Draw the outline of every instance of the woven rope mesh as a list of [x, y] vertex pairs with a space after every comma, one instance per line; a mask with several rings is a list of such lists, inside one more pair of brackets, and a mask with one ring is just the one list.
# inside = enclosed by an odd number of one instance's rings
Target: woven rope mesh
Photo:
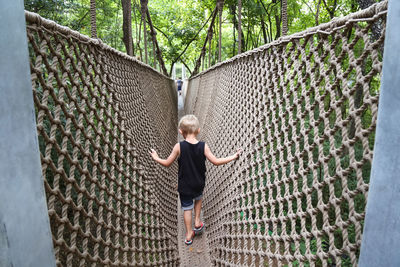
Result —
[[374, 143], [387, 2], [382, 2], [370, 8], [295, 35], [284, 37], [273, 43], [238, 56], [190, 79], [185, 108], [187, 113], [194, 113], [199, 117], [202, 130], [201, 138], [206, 141], [217, 156], [229, 155], [241, 146], [243, 153], [239, 160], [230, 166], [216, 167], [208, 166], [207, 183], [204, 202], [204, 217], [207, 224], [207, 234], [214, 264], [218, 266], [356, 266], [359, 255]]
[[178, 168], [162, 168], [153, 163], [148, 153], [150, 148], [157, 149], [161, 155], [166, 155], [176, 142], [177, 113], [176, 106], [177, 99], [172, 80], [159, 74], [154, 70], [106, 46], [97, 40], [86, 37], [42, 18], [35, 14], [26, 12], [31, 72], [44, 181], [56, 258], [58, 266], [174, 266], [178, 265], [177, 238], [177, 194], [174, 188]]

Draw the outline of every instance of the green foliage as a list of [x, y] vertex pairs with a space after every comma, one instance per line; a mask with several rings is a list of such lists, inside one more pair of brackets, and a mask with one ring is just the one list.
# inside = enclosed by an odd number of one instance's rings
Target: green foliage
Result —
[[[168, 72], [172, 70], [172, 64], [180, 61], [185, 63], [192, 72], [206, 37], [210, 21], [200, 30], [215, 8], [215, 0], [151, 0], [149, 4], [149, 11], [154, 25], [157, 30], [157, 37]], [[242, 51], [250, 50], [274, 40], [280, 36], [281, 14], [281, 5], [279, 0], [248, 0], [242, 2], [242, 20], [243, 42]], [[292, 34], [331, 20], [332, 15], [339, 17], [346, 15], [359, 9], [358, 0], [332, 0], [322, 1], [319, 7], [319, 17], [316, 17], [319, 0], [300, 1], [288, 0], [288, 34]], [[67, 26], [84, 34], [90, 35], [90, 16], [89, 12], [90, 0], [25, 0], [25, 8], [30, 11], [35, 12], [62, 25]], [[97, 33], [99, 38], [116, 49], [125, 52], [125, 47], [122, 40], [122, 6], [120, 0], [105, 0], [96, 2], [97, 22]], [[237, 54], [237, 20], [237, 0], [225, 0], [222, 22], [222, 46], [221, 57], [223, 61]], [[139, 33], [141, 24], [140, 5], [140, 0], [132, 0], [132, 25], [134, 48], [134, 54], [139, 57], [143, 57], [143, 33]], [[216, 18], [211, 45], [211, 62], [208, 62], [208, 54], [210, 50], [207, 43], [207, 52], [205, 57], [206, 67], [217, 63], [218, 55], [218, 18]], [[151, 38], [148, 33], [149, 62], [153, 62]], [[372, 90], [376, 90], [376, 86], [372, 86]], [[180, 56], [184, 50], [186, 52]], [[362, 43], [356, 45], [362, 46]]]

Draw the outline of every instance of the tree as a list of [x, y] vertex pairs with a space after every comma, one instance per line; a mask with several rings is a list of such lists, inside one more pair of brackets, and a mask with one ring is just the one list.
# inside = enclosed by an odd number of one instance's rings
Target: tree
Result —
[[[274, 16], [275, 20], [276, 32], [275, 39], [278, 39], [281, 35], [281, 16], [279, 11], [278, 13], [278, 7], [275, 7], [274, 10], [275, 15]], [[278, 0], [273, 0], [272, 3], [276, 4]]]
[[148, 0], [141, 0], [141, 17], [143, 25], [143, 35], [145, 54], [145, 62], [147, 65], [148, 61], [148, 57], [147, 44], [147, 37], [146, 20], [146, 16]]
[[132, 22], [131, 14], [132, 10], [131, 5], [131, 0], [121, 0], [123, 12], [123, 41], [125, 45], [127, 54], [131, 56], [133, 56], [133, 50], [132, 43], [133, 45], [132, 32], [132, 25], [131, 20]]
[[[76, 3], [68, 1], [60, 0], [54, 0], [50, 1], [46, 0], [24, 0], [24, 5], [26, 10], [39, 14], [45, 18], [55, 21], [61, 24], [65, 24], [66, 22], [65, 11], [68, 11], [76, 7]], [[87, 3], [85, 3], [85, 9], [87, 10]]]
[[337, 0], [333, 0], [335, 1], [331, 4], [328, 3], [330, 2], [326, 0], [322, 0], [325, 7], [329, 14], [331, 20], [332, 19], [335, 17], [335, 13], [338, 5]]
[[360, 8], [361, 9], [365, 9], [374, 4], [375, 3], [377, 2], [373, 0], [357, 0], [359, 4]]
[[224, 0], [218, 0], [217, 5], [219, 17], [219, 34], [218, 51], [218, 62], [222, 61], [221, 60], [221, 44], [222, 20], [222, 14], [224, 2]]
[[[131, 33], [133, 41], [132, 52], [139, 55], [145, 62], [145, 49], [143, 41], [147, 47], [149, 40], [153, 40], [155, 53], [147, 53], [147, 61], [153, 65], [155, 59], [160, 66], [159, 56], [161, 52], [167, 70], [171, 74], [172, 66], [178, 62], [185, 64], [188, 70], [195, 68], [198, 59], [207, 38], [205, 58], [206, 65], [212, 65], [219, 57], [221, 61], [237, 54], [240, 42], [241, 52], [253, 49], [261, 44], [270, 42], [282, 35], [284, 22], [283, 13], [284, 0], [224, 0], [224, 6], [229, 8], [222, 11], [221, 28], [215, 24], [211, 29], [207, 30], [215, 8], [216, 0], [195, 0], [175, 1], [159, 0], [145, 1], [146, 5], [142, 4], [143, 0], [134, 0], [131, 4], [132, 12], [131, 14], [135, 29]], [[42, 16], [86, 35], [92, 36], [91, 28], [96, 29], [96, 36], [104, 42], [118, 50], [128, 52], [124, 35], [124, 13], [125, 5], [123, 0], [105, 0], [101, 1], [87, 0], [25, 0], [25, 9], [38, 13]], [[298, 32], [319, 24], [330, 21], [332, 16], [343, 16], [377, 2], [378, 0], [287, 0], [287, 18], [288, 34]], [[382, 23], [378, 21], [372, 27], [371, 38], [376, 39], [382, 31]], [[152, 27], [147, 16], [147, 10], [151, 11]], [[96, 24], [92, 26], [91, 19], [97, 16]], [[146, 13], [141, 13], [141, 7], [146, 7]], [[218, 38], [211, 39], [218, 31]], [[145, 24], [146, 31], [143, 30], [142, 24]], [[89, 8], [89, 3], [95, 4]]]
[[[244, 31], [239, 31], [238, 21], [238, 17], [240, 16], [236, 13], [236, 10], [238, 6], [238, 0], [228, 0], [226, 1], [229, 9], [229, 13], [233, 26], [233, 32], [232, 37], [233, 35], [232, 45], [233, 49], [232, 52], [232, 56], [235, 55], [236, 55], [236, 51], [237, 43], [236, 45], [237, 40], [236, 38], [235, 31], [238, 32], [238, 39], [240, 39], [241, 43], [241, 47], [243, 47], [245, 46], [244, 41], [244, 37], [243, 32]], [[240, 32], [240, 36], [239, 38], [239, 33]]]
[[266, 29], [266, 27], [263, 14], [260, 14], [260, 18], [261, 28], [263, 34], [264, 44], [268, 43], [268, 39]]
[[[374, 40], [376, 40], [380, 37], [382, 30], [382, 23], [378, 22], [377, 22], [372, 25], [372, 36]], [[360, 8], [363, 9], [365, 9], [376, 3], [376, 1], [374, 0], [357, 0]]]
[[153, 42], [153, 48], [154, 66], [155, 69], [156, 65], [156, 56], [159, 62], [160, 66], [160, 67], [164, 75], [168, 76], [168, 73], [165, 67], [165, 65], [162, 57], [162, 53], [160, 49], [157, 41], [156, 36], [157, 35], [152, 22], [148, 8], [146, 12], [151, 32], [151, 34]]
[[204, 59], [207, 42], [209, 40], [212, 38], [212, 29], [214, 25], [215, 19], [218, 11], [216, 6], [213, 12], [212, 19], [210, 25], [208, 29], [208, 33], [202, 48], [201, 51], [200, 55], [196, 63], [193, 73], [193, 75], [197, 74], [199, 70], [202, 60], [203, 59]]
[[240, 0], [238, 0], [238, 54], [240, 54], [242, 50], [242, 31], [241, 27], [242, 21], [242, 1]]
[[315, 16], [315, 24], [316, 26], [319, 25], [319, 16], [320, 10], [321, 0], [318, 0], [317, 9]]

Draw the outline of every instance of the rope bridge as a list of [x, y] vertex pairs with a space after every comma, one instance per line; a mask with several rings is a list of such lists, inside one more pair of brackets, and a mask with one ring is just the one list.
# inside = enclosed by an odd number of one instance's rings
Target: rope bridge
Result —
[[[218, 156], [227, 155], [242, 146], [244, 153], [235, 164], [216, 168], [208, 166], [207, 183], [204, 202], [204, 218], [207, 224], [206, 232], [213, 264], [219, 266], [356, 266], [359, 254], [373, 151], [382, 58], [387, 2], [382, 2], [368, 9], [294, 35], [289, 36], [233, 58], [191, 78], [185, 104], [186, 113], [195, 113], [200, 118], [202, 137]], [[176, 140], [177, 116], [177, 97], [172, 80], [149, 67], [101, 43], [42, 18], [36, 14], [26, 12], [31, 72], [42, 166], [51, 227], [57, 263], [61, 266], [175, 266], [179, 264], [177, 230], [177, 194], [175, 189], [177, 166], [167, 169], [153, 163], [147, 153], [151, 147], [167, 156]]]

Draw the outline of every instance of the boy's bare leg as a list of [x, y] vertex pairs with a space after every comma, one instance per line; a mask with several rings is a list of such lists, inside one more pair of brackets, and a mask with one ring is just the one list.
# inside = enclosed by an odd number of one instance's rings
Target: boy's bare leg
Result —
[[198, 200], [195, 200], [194, 207], [195, 218], [195, 222], [194, 226], [197, 228], [199, 228], [201, 225], [200, 215], [201, 211], [202, 203], [202, 199]]
[[192, 237], [193, 232], [192, 227], [192, 210], [184, 210], [184, 215], [183, 213], [184, 219], [184, 221], [186, 229], [186, 240], [190, 240]]

